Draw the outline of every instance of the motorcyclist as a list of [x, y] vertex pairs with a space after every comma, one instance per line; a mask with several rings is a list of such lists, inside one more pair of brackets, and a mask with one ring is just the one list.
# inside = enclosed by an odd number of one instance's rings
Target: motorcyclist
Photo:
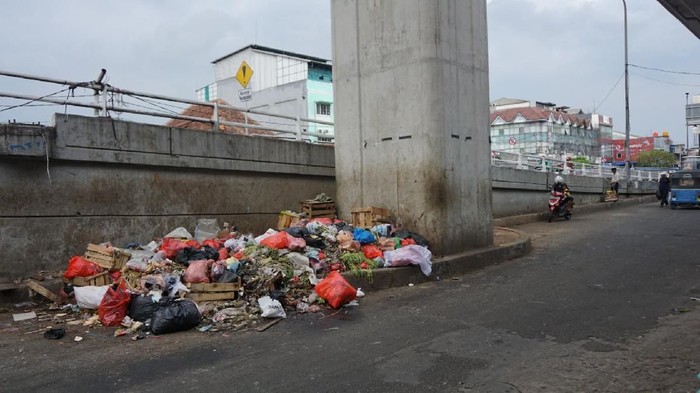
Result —
[[564, 181], [563, 176], [557, 175], [554, 180], [555, 180], [554, 184], [552, 188], [552, 193], [559, 192], [563, 194], [561, 198], [560, 203], [561, 208], [565, 207], [569, 201], [573, 202], [573, 197], [571, 197], [571, 193], [569, 187]]

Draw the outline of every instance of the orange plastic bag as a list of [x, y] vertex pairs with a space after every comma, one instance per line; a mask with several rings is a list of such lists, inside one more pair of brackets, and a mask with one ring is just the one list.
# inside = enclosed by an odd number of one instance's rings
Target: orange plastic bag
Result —
[[264, 239], [259, 243], [262, 245], [274, 249], [283, 249], [288, 248], [289, 244], [289, 237], [287, 232], [282, 231], [268, 237]]
[[198, 249], [200, 248], [200, 244], [195, 240], [189, 240], [183, 241], [179, 239], [173, 238], [164, 238], [160, 249], [165, 252], [165, 257], [169, 259], [174, 259], [176, 255], [178, 250], [188, 247], [192, 247]]
[[343, 305], [352, 301], [355, 300], [358, 291], [342, 277], [338, 271], [332, 271], [329, 275], [316, 285], [315, 292], [329, 304], [332, 308], [339, 308]]
[[65, 271], [64, 276], [67, 279], [71, 279], [75, 277], [86, 277], [94, 275], [100, 273], [102, 270], [102, 268], [94, 263], [79, 256], [73, 256], [69, 261], [67, 270]]
[[410, 238], [406, 238], [401, 240], [401, 246], [404, 247], [408, 246], [409, 245], [416, 245], [416, 243], [414, 239]]
[[382, 256], [384, 254], [383, 253], [378, 247], [374, 245], [369, 244], [367, 245], [362, 246], [362, 250], [366, 258], [370, 259], [374, 259]]
[[110, 286], [102, 299], [98, 308], [98, 314], [100, 322], [105, 326], [118, 326], [127, 314], [128, 310], [128, 306], [131, 299], [126, 283], [122, 280], [117, 284]]

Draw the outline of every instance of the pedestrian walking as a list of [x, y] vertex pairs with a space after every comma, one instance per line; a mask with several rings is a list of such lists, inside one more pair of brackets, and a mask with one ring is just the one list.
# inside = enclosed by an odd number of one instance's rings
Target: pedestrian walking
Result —
[[669, 205], [668, 199], [668, 195], [670, 191], [671, 186], [670, 179], [666, 172], [662, 172], [660, 176], [658, 187], [658, 192], [660, 199], [660, 205], [661, 207]]
[[617, 168], [611, 168], [612, 176], [610, 180], [610, 189], [614, 191], [616, 196], [618, 195], [619, 185], [619, 175], [617, 172]]

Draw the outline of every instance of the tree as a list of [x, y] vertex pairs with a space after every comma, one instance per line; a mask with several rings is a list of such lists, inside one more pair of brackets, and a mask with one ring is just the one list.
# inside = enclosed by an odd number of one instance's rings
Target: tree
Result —
[[572, 160], [573, 162], [578, 163], [588, 164], [590, 163], [589, 159], [585, 156], [574, 156]]
[[675, 154], [660, 150], [653, 150], [651, 151], [646, 151], [638, 153], [637, 162], [637, 166], [642, 167], [651, 167], [666, 168], [671, 167], [676, 164], [676, 159]]

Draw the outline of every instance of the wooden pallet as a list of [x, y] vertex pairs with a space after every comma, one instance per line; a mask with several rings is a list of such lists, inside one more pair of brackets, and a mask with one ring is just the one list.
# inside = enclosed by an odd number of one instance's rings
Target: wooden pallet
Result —
[[308, 218], [336, 218], [336, 209], [335, 202], [322, 202], [308, 201], [300, 202], [300, 212], [306, 214]]
[[88, 244], [87, 250], [85, 253], [84, 258], [106, 269], [115, 270], [121, 270], [131, 256], [128, 252], [111, 247], [107, 247], [93, 244]]
[[388, 209], [373, 207], [362, 207], [360, 208], [354, 208], [351, 210], [352, 220], [352, 226], [360, 228], [370, 228], [376, 225], [384, 223], [391, 223], [391, 213]]
[[84, 277], [75, 277], [71, 279], [64, 279], [64, 283], [65, 282], [69, 283], [75, 286], [103, 286], [112, 284], [110, 279], [109, 272], [105, 271], [95, 275]]
[[185, 297], [196, 302], [201, 301], [216, 301], [235, 300], [237, 294], [241, 287], [240, 278], [238, 283], [189, 283], [185, 285], [191, 290]]
[[279, 216], [277, 225], [277, 229], [280, 230], [288, 228], [299, 220], [299, 215], [295, 213], [284, 211], [286, 212], [281, 212]]

